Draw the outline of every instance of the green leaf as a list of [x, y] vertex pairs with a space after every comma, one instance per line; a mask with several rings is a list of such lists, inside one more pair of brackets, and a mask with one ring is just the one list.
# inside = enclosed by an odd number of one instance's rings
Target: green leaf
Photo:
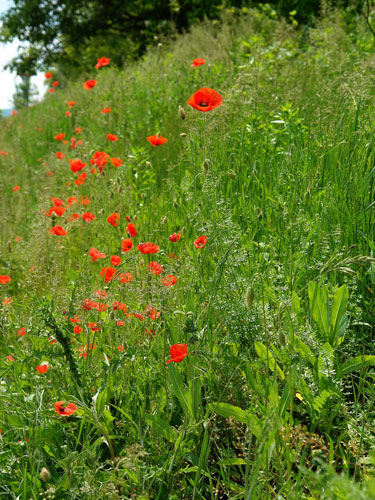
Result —
[[174, 392], [181, 405], [185, 415], [188, 418], [194, 418], [194, 414], [192, 408], [192, 403], [190, 395], [187, 395], [186, 391], [185, 391], [182, 379], [180, 376], [173, 363], [170, 363], [168, 367], [169, 371], [170, 378], [173, 386]]
[[244, 459], [238, 458], [231, 458], [227, 459], [224, 459], [218, 462], [219, 465], [222, 466], [241, 465], [246, 465], [246, 461]]
[[237, 421], [247, 424], [247, 425], [253, 434], [258, 437], [261, 431], [259, 419], [254, 415], [236, 406], [226, 403], [210, 403], [209, 408], [219, 415], [225, 418], [232, 418]]
[[336, 290], [333, 301], [330, 313], [330, 335], [331, 345], [334, 345], [336, 338], [342, 335], [346, 325], [346, 310], [349, 297], [349, 293], [346, 285], [344, 285]]
[[375, 366], [375, 355], [367, 355], [363, 356], [360, 356], [352, 358], [348, 360], [339, 367], [339, 374], [341, 378], [350, 373], [354, 371], [359, 371], [364, 368], [370, 366]]
[[178, 435], [177, 431], [173, 428], [171, 426], [168, 422], [155, 415], [150, 414], [146, 414], [144, 418], [150, 426], [157, 434], [162, 436], [170, 442], [176, 442]]
[[303, 358], [307, 360], [313, 365], [315, 361], [315, 357], [314, 355], [308, 346], [296, 335], [294, 338], [294, 348]]
[[328, 298], [328, 290], [327, 286], [320, 287], [318, 283], [314, 282], [310, 282], [308, 286], [308, 291], [310, 307], [313, 318], [316, 322], [324, 335], [328, 339], [329, 337]]
[[257, 341], [254, 345], [257, 353], [261, 361], [266, 364], [269, 369], [274, 372], [276, 370], [281, 380], [285, 380], [285, 375], [277, 363], [275, 358], [271, 350], [266, 347], [263, 343]]

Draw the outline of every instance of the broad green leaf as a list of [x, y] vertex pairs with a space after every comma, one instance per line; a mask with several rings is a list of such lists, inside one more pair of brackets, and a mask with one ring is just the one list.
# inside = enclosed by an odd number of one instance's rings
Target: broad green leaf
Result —
[[294, 348], [303, 358], [307, 360], [313, 365], [315, 361], [315, 357], [314, 355], [308, 346], [296, 335], [294, 338]]
[[349, 293], [346, 285], [344, 285], [336, 290], [333, 300], [330, 315], [330, 335], [331, 345], [334, 345], [336, 338], [342, 335], [346, 325], [346, 318], [345, 314], [349, 297]]
[[339, 367], [339, 373], [341, 377], [342, 377], [354, 371], [360, 371], [362, 368], [370, 366], [375, 366], [375, 355], [367, 355], [363, 356], [360, 356], [352, 358], [348, 360]]
[[273, 354], [270, 349], [269, 349], [262, 343], [257, 341], [254, 345], [257, 353], [261, 361], [266, 364], [269, 369], [274, 372], [276, 370], [281, 380], [285, 380], [285, 375], [277, 363]]
[[178, 434], [176, 430], [166, 421], [156, 415], [146, 414], [144, 418], [146, 421], [155, 432], [171, 442], [175, 442], [177, 440]]
[[192, 407], [192, 403], [190, 395], [188, 395], [184, 389], [183, 381], [175, 367], [174, 363], [170, 363], [168, 367], [169, 369], [169, 373], [172, 384], [173, 385], [174, 393], [179, 401], [186, 417], [190, 418], [190, 417], [194, 418]]
[[244, 459], [238, 458], [231, 458], [227, 459], [224, 459], [218, 462], [219, 465], [222, 466], [241, 465], [246, 465], [246, 461]]
[[315, 320], [325, 337], [328, 339], [329, 335], [329, 322], [328, 313], [329, 309], [328, 298], [328, 288], [325, 286], [321, 287], [318, 283], [314, 282], [310, 282], [308, 286], [308, 291], [310, 307], [313, 318]]
[[226, 403], [212, 403], [208, 406], [219, 415], [225, 418], [232, 418], [237, 421], [247, 424], [250, 430], [254, 435], [258, 437], [261, 431], [259, 419], [254, 415], [236, 406]]

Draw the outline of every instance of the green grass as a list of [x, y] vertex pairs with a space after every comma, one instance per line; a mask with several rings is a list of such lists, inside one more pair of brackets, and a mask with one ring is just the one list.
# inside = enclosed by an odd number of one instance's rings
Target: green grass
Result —
[[[11, 283], [0, 285], [1, 299], [12, 298], [13, 303], [1, 306], [0, 369], [0, 494], [7, 499], [235, 499], [375, 499], [374, 415], [375, 242], [374, 42], [363, 21], [334, 10], [308, 29], [292, 28], [266, 8], [240, 15], [227, 12], [223, 23], [206, 23], [150, 52], [144, 59], [120, 71], [107, 66], [63, 87], [36, 106], [0, 122], [0, 150], [10, 153], [1, 157], [1, 236], [0, 275], [10, 275]], [[211, 87], [223, 95], [223, 106], [202, 114], [185, 103], [201, 87]], [[134, 278], [127, 285], [115, 279], [106, 284], [99, 274], [112, 255], [122, 256], [121, 273], [130, 272]], [[90, 160], [95, 150], [123, 160], [121, 168], [106, 164], [101, 175], [92, 175]], [[54, 196], [66, 203], [71, 195], [79, 199], [62, 217], [45, 217]], [[86, 163], [86, 183], [76, 187], [67, 159], [79, 158]], [[163, 286], [160, 276], [151, 275], [146, 264], [154, 260], [179, 281], [172, 287]], [[127, 215], [138, 229], [132, 250], [121, 255], [121, 241], [126, 236]], [[171, 344], [186, 343], [189, 354], [181, 363], [167, 363]], [[53, 405], [61, 400], [75, 403], [78, 409], [72, 416], [58, 416]], [[135, 246], [150, 241], [160, 246], [158, 254], [142, 255]], [[85, 298], [109, 305], [105, 311], [82, 310]], [[159, 132], [169, 141], [154, 149], [145, 138]], [[97, 216], [90, 224], [69, 217], [89, 211]], [[94, 247], [108, 256], [93, 263], [87, 252]], [[121, 223], [115, 228], [105, 220], [115, 211], [121, 214]], [[205, 234], [209, 240], [204, 249], [195, 249], [194, 239]], [[66, 236], [51, 235], [48, 230], [58, 224], [68, 231]], [[91, 92], [81, 87], [88, 77], [99, 81]], [[82, 333], [73, 334], [72, 316], [79, 316]], [[43, 361], [50, 363], [48, 372], [40, 375], [34, 368]], [[189, 67], [195, 57], [206, 58], [205, 66]], [[52, 474], [47, 484], [39, 476], [43, 466]], [[126, 303], [128, 315], [112, 306], [115, 301]], [[53, 140], [57, 133], [66, 133], [67, 145]], [[178, 231], [182, 238], [174, 244], [167, 237]], [[68, 118], [66, 100], [77, 101]], [[110, 144], [105, 134], [116, 134], [120, 140]], [[70, 137], [83, 140], [71, 151]], [[87, 324], [96, 322], [101, 331], [93, 332]], [[95, 291], [105, 289], [107, 296], [99, 299]], [[112, 107], [111, 114], [100, 114], [102, 107]], [[57, 160], [56, 151], [64, 152], [66, 159]], [[153, 320], [150, 307], [162, 314]], [[91, 201], [87, 207], [80, 204], [85, 196]], [[186, 120], [177, 114], [182, 104]], [[25, 336], [16, 334], [24, 326]]]

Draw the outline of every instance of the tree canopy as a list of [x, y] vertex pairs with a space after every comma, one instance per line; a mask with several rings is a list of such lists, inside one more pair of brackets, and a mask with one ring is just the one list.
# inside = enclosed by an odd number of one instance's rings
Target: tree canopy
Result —
[[[71, 77], [85, 69], [91, 67], [94, 60], [108, 51], [114, 64], [122, 66], [126, 59], [142, 54], [148, 46], [161, 36], [188, 29], [191, 23], [206, 17], [211, 18], [217, 17], [225, 6], [240, 7], [264, 3], [264, 1], [228, 0], [223, 5], [223, 0], [145, 0], [14, 0], [14, 5], [5, 12], [1, 18], [0, 42], [6, 43], [18, 38], [24, 46], [19, 54], [8, 66], [19, 75], [31, 76], [38, 70], [57, 65], [63, 73], [68, 72]], [[272, 0], [267, 2], [276, 5], [281, 13], [286, 15], [293, 9], [297, 9], [298, 15], [305, 17], [309, 14], [319, 12], [320, 0]]]

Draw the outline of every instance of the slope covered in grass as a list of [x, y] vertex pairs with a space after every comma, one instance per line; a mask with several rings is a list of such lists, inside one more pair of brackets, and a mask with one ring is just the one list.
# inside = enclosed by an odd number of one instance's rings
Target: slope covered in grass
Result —
[[[375, 287], [374, 248], [374, 43], [364, 24], [333, 11], [311, 28], [297, 31], [265, 9], [242, 15], [228, 15], [223, 23], [202, 24], [170, 44], [161, 45], [141, 61], [119, 71], [107, 66], [62, 86], [41, 103], [0, 123], [1, 200], [1, 277], [1, 294], [0, 489], [6, 498], [35, 498], [79, 499], [135, 498], [142, 499], [373, 498], [373, 417], [375, 412], [373, 387]], [[223, 104], [204, 114], [185, 103], [201, 87], [213, 88], [223, 96]], [[156, 148], [145, 139], [157, 133], [169, 140]], [[83, 169], [73, 174], [68, 159], [87, 163]], [[141, 253], [139, 244], [153, 242], [155, 253]], [[74, 403], [72, 415], [55, 402]], [[51, 473], [48, 483], [39, 476], [43, 466]], [[204, 66], [190, 67], [195, 57], [205, 58]], [[82, 84], [92, 78], [98, 84], [86, 91]], [[113, 213], [121, 215], [115, 226], [107, 220]], [[92, 248], [105, 255], [94, 262]], [[67, 234], [50, 234], [57, 225]], [[104, 268], [118, 270], [110, 279]], [[100, 164], [97, 152], [108, 153]], [[64, 133], [65, 144], [54, 137]], [[106, 134], [115, 134], [118, 140], [110, 141]], [[193, 243], [202, 235], [204, 244]]]

